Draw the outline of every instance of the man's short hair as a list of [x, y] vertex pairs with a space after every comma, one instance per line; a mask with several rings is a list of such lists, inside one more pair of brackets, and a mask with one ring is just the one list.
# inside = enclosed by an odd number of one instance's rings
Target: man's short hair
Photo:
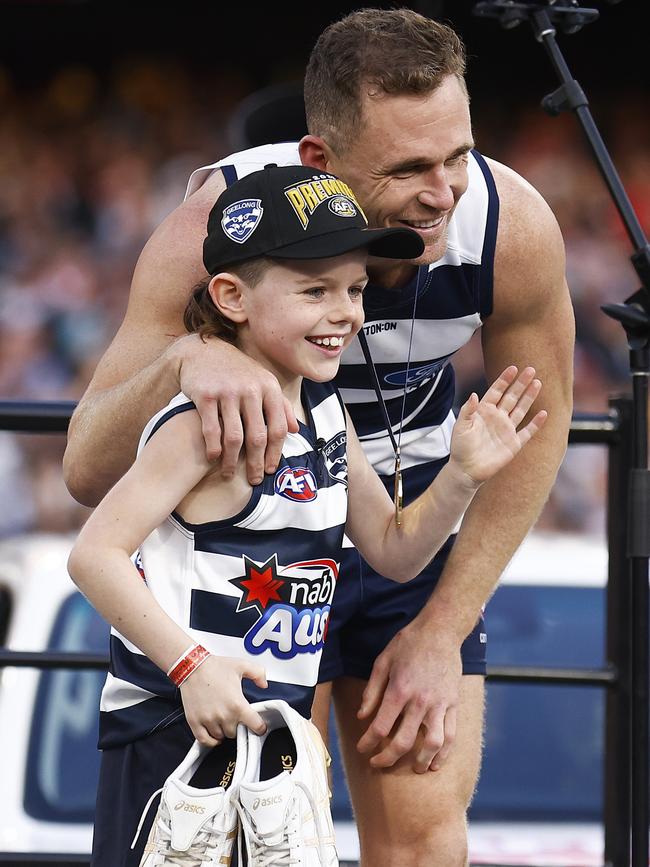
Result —
[[370, 9], [359, 10], [330, 25], [320, 36], [311, 54], [305, 75], [304, 92], [308, 131], [325, 139], [335, 152], [341, 153], [352, 143], [362, 124], [362, 92], [377, 94], [426, 94], [435, 90], [447, 75], [455, 75], [464, 86], [465, 50], [461, 39], [451, 28], [408, 9]]

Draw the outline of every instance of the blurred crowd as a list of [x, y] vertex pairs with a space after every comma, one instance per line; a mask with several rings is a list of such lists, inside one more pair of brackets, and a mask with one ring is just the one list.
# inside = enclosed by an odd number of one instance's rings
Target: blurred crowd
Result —
[[[235, 75], [215, 87], [202, 87], [177, 66], [142, 61], [119, 69], [107, 80], [82, 67], [63, 69], [38, 91], [18, 91], [0, 67], [0, 399], [75, 400], [82, 394], [97, 362], [124, 315], [131, 276], [137, 257], [153, 228], [182, 200], [189, 172], [232, 151], [228, 120], [246, 91]], [[621, 327], [599, 312], [601, 303], [623, 300], [638, 288], [626, 236], [573, 117], [550, 119], [534, 106], [503, 118], [487, 96], [473, 103], [479, 149], [517, 170], [545, 195], [558, 217], [567, 246], [567, 272], [578, 323], [575, 363], [575, 410], [581, 412], [605, 412], [609, 394], [628, 391], [628, 350]], [[64, 437], [15, 435], [0, 430], [0, 536], [34, 528], [61, 531], [76, 529], [87, 513], [67, 495], [60, 471]], [[546, 528], [596, 533], [603, 532], [606, 482], [606, 450], [593, 446], [572, 447], [540, 523]], [[650, 222], [650, 147], [642, 102], [607, 102], [594, 110], [615, 163], [646, 231]], [[481, 382], [480, 348], [475, 340], [461, 354], [458, 363], [460, 395]]]

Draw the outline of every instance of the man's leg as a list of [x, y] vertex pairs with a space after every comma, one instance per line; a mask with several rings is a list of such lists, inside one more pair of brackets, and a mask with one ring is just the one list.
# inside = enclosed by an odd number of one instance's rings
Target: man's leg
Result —
[[440, 770], [417, 775], [412, 769], [412, 756], [407, 756], [390, 769], [372, 770], [367, 757], [357, 752], [356, 744], [368, 725], [355, 717], [366, 681], [345, 676], [335, 681], [333, 691], [340, 742], [361, 845], [361, 867], [463, 867], [468, 863], [466, 813], [475, 788], [480, 767], [483, 729], [484, 685], [482, 676], [470, 675], [462, 678], [456, 737], [451, 754]]
[[317, 684], [312, 710], [311, 720], [319, 731], [325, 744], [328, 745], [329, 739], [328, 725], [330, 708], [332, 693], [332, 681]]

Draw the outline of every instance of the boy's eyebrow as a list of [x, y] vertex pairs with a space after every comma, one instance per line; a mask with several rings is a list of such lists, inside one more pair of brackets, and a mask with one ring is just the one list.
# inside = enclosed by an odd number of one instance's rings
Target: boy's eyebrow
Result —
[[[307, 275], [301, 275], [297, 277], [296, 282], [301, 285], [313, 285], [314, 283], [325, 282], [332, 282], [333, 278], [332, 279], [328, 273], [324, 273], [311, 276]], [[350, 283], [366, 283], [368, 280], [368, 276], [365, 271], [359, 273]]]
[[[387, 173], [391, 173], [410, 170], [427, 166], [433, 166], [435, 163], [428, 157], [416, 157], [390, 166], [386, 169]], [[452, 160], [469, 152], [476, 146], [473, 141], [461, 145], [445, 157], [444, 161]]]

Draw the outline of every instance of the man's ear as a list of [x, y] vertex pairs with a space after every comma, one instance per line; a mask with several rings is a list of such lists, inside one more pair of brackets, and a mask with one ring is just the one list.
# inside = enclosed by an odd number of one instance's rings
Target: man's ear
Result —
[[243, 284], [239, 277], [231, 273], [223, 272], [212, 277], [208, 287], [208, 291], [213, 302], [224, 317], [236, 323], [241, 324], [247, 321], [243, 292]]
[[326, 172], [330, 171], [329, 166], [331, 158], [331, 150], [325, 141], [320, 137], [312, 135], [306, 135], [299, 141], [299, 150], [301, 162], [304, 166], [312, 167], [318, 170]]

